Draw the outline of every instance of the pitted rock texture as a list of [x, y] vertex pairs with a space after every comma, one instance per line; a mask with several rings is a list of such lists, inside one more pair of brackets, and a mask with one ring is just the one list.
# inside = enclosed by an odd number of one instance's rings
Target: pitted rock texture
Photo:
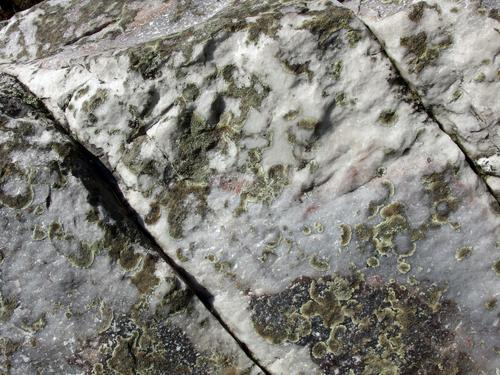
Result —
[[500, 89], [500, 65], [498, 59], [500, 48], [499, 32], [500, 28], [499, 2], [473, 1], [414, 1], [401, 6], [404, 10], [393, 15], [380, 17], [366, 4], [359, 11], [362, 18], [376, 34], [390, 57], [395, 63], [403, 76], [417, 91], [426, 107], [430, 110], [446, 132], [463, 150], [472, 161], [496, 197], [500, 200], [500, 126], [498, 93]]
[[97, 2], [90, 0], [52, 0], [43, 2], [28, 12], [19, 13], [9, 21], [2, 32], [4, 36], [0, 42], [0, 63], [13, 61], [19, 62], [42, 58], [58, 53], [70, 56], [85, 54], [100, 53], [104, 50], [144, 43], [166, 34], [178, 32], [206, 19], [228, 4], [228, 0], [146, 0], [110, 0]]
[[97, 166], [90, 164], [84, 153], [60, 131], [46, 114], [39, 102], [11, 77], [0, 74], [0, 148], [1, 152], [0, 177], [0, 286], [0, 373], [5, 374], [208, 374], [257, 373], [254, 365], [193, 294], [174, 274], [148, 241], [127, 217], [127, 213], [99, 175]]
[[[293, 1], [237, 2], [211, 18], [185, 30], [147, 42], [99, 49], [93, 41], [81, 40], [81, 51], [55, 53], [42, 59], [4, 65], [46, 103], [63, 127], [113, 173], [124, 195], [162, 249], [214, 296], [213, 305], [234, 335], [249, 348], [261, 365], [272, 374], [495, 374], [499, 369], [498, 314], [500, 224], [498, 204], [461, 150], [436, 121], [425, 100], [387, 56], [386, 46], [348, 9], [337, 2]], [[443, 50], [449, 45], [445, 38], [429, 48]], [[414, 69], [426, 70], [417, 57]], [[403, 43], [412, 47], [412, 38]]]

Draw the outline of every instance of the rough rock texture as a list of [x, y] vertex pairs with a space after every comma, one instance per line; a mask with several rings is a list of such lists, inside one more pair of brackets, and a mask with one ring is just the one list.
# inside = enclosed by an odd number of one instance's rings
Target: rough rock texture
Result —
[[101, 53], [103, 50], [143, 43], [163, 35], [177, 32], [202, 21], [215, 13], [229, 2], [225, 0], [177, 0], [173, 1], [151, 0], [111, 0], [103, 1], [81, 0], [52, 0], [46, 1], [27, 12], [17, 14], [5, 27], [4, 36], [0, 41], [0, 62], [15, 61], [19, 62], [37, 59], [63, 52], [63, 55], [73, 55]]
[[44, 111], [39, 101], [28, 93], [11, 77], [0, 74], [0, 229], [0, 374], [134, 374], [138, 373], [159, 374], [217, 374], [250, 373], [255, 366], [192, 293], [175, 275], [155, 251], [150, 242], [127, 217], [127, 211], [106, 187], [104, 177], [98, 173], [98, 166], [91, 164], [83, 151], [60, 132]]
[[[468, 3], [452, 1], [419, 1], [400, 6], [405, 10], [388, 17], [380, 16], [385, 14], [372, 3], [364, 5], [358, 12], [384, 45], [385, 50], [394, 62], [406, 81], [416, 88], [425, 106], [430, 110], [442, 127], [463, 150], [472, 161], [498, 199], [500, 199], [500, 107], [498, 96], [500, 89], [500, 68], [498, 57], [500, 50], [500, 16], [497, 2], [472, 1]], [[395, 6], [389, 3], [386, 7]]]
[[6, 20], [11, 17], [17, 12], [19, 12], [28, 9], [33, 6], [42, 1], [43, 0], [2, 0], [0, 3], [0, 21]]
[[[391, 52], [389, 40], [382, 45], [384, 27], [377, 28], [377, 37], [349, 10], [336, 2], [282, 0], [235, 3], [211, 18], [186, 29], [165, 25], [160, 38], [145, 43], [132, 29], [128, 42], [111, 49], [103, 33], [79, 41], [78, 49], [68, 52], [57, 37], [41, 60], [32, 60], [46, 44], [34, 37], [27, 55], [17, 42], [0, 49], [5, 66], [45, 102], [63, 127], [113, 173], [124, 195], [162, 249], [214, 296], [214, 306], [231, 331], [252, 351], [257, 361], [272, 374], [495, 374], [500, 366], [498, 333], [500, 258], [499, 205], [470, 164], [475, 157], [461, 141], [468, 158], [449, 135], [444, 120], [448, 110], [434, 111], [432, 100], [445, 100], [425, 93], [417, 78], [432, 67], [420, 66], [425, 60], [439, 61], [435, 52], [452, 47], [440, 39], [413, 56], [400, 47]], [[21, 21], [28, 30], [36, 30], [28, 13], [0, 31], [0, 39], [6, 40]], [[484, 145], [457, 126], [456, 133], [469, 140], [472, 148]], [[443, 90], [435, 72], [427, 85]], [[399, 51], [406, 54], [395, 67], [390, 59]], [[402, 69], [405, 65], [421, 69], [419, 75]], [[399, 41], [408, 34], [391, 31]], [[14, 59], [20, 53], [25, 56], [23, 65]], [[422, 19], [435, 9], [424, 7]], [[393, 19], [409, 18], [406, 11]], [[499, 110], [491, 103], [492, 118]], [[403, 43], [413, 48], [412, 38]]]

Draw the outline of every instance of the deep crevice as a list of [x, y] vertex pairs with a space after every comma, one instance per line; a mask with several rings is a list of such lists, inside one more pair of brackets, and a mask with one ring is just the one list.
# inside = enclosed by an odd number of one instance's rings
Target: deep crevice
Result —
[[110, 20], [98, 26], [97, 26], [93, 29], [86, 32], [81, 35], [70, 40], [63, 44], [63, 46], [69, 46], [76, 43], [84, 38], [92, 36], [100, 32], [106, 28], [110, 25], [116, 22], [116, 20]]
[[483, 183], [486, 189], [496, 203], [494, 207], [497, 211], [500, 211], [500, 196], [498, 199], [489, 185], [488, 185], [478, 167], [472, 158], [467, 153], [464, 146], [445, 130], [443, 124], [437, 119], [432, 110], [432, 106], [426, 106], [420, 94], [415, 86], [409, 81], [405, 77], [402, 73], [397, 62], [390, 56], [385, 48], [385, 44], [370, 27], [369, 25], [362, 20], [362, 18], [356, 15], [357, 19], [364, 24], [367, 29], [380, 46], [382, 54], [387, 57], [398, 76], [398, 81], [406, 86], [414, 95], [418, 101], [418, 105], [427, 115], [431, 120], [437, 124], [441, 131], [447, 135], [450, 139], [461, 151], [464, 156], [465, 161], [476, 175]]
[[[166, 254], [156, 240], [144, 226], [144, 222], [137, 212], [132, 208], [120, 189], [117, 181], [110, 170], [93, 154], [88, 150], [77, 140], [58, 122], [44, 103], [39, 100], [38, 107], [54, 125], [57, 130], [71, 141], [75, 149], [76, 158], [72, 158], [84, 163], [86, 165], [70, 165], [73, 172], [98, 201], [98, 203], [106, 205], [109, 199], [103, 199], [103, 195], [109, 195], [118, 205], [118, 211], [116, 208], [104, 207], [110, 214], [120, 214], [127, 218], [148, 244], [173, 270], [194, 294], [228, 334], [233, 338], [240, 348], [253, 363], [266, 375], [271, 374], [258, 361], [245, 343], [240, 340], [232, 331], [213, 306], [214, 296], [189, 273], [175, 262], [170, 256]], [[36, 97], [29, 88], [17, 79], [13, 77], [27, 92]], [[103, 189], [95, 188], [98, 184], [103, 185]]]
[[13, 16], [18, 12], [26, 10], [35, 5], [43, 1], [44, 0], [0, 0], [0, 21], [7, 20]]

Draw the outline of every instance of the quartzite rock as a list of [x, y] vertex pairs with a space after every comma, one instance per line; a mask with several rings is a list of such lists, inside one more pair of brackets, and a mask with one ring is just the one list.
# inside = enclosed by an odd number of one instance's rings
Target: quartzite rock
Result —
[[[375, 9], [374, 2], [363, 5], [359, 12], [362, 18], [376, 34], [390, 57], [395, 63], [403, 76], [417, 91], [423, 102], [436, 118], [444, 129], [472, 160], [496, 197], [500, 200], [500, 102], [497, 97], [500, 90], [500, 65], [498, 59], [500, 48], [500, 18], [497, 1], [414, 1], [402, 6], [404, 10], [388, 17], [379, 17], [374, 11], [370, 12], [370, 4]], [[386, 4], [388, 9], [396, 4]], [[377, 4], [377, 8], [385, 5]]]
[[337, 2], [251, 1], [235, 4], [210, 19], [188, 29], [144, 44], [130, 43], [130, 48], [100, 49], [96, 41], [82, 42], [81, 51], [50, 56], [43, 60], [5, 66], [45, 102], [73, 136], [103, 161], [116, 177], [125, 196], [162, 248], [215, 296], [214, 305], [235, 335], [246, 344], [263, 366], [275, 374], [494, 374], [500, 366], [498, 354], [499, 220], [498, 205], [451, 138], [438, 125], [391, 63], [379, 42], [356, 16]]
[[99, 175], [97, 165], [89, 163], [85, 154], [56, 128], [37, 100], [9, 76], [0, 75], [0, 287], [0, 374], [167, 374], [209, 374], [257, 373], [255, 366], [240, 349], [236, 343], [176, 276], [154, 250], [151, 244], [127, 217], [127, 213]]

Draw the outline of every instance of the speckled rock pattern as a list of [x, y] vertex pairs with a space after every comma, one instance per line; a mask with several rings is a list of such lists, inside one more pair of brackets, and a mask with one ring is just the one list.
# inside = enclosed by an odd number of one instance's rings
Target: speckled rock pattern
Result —
[[[500, 65], [498, 59], [500, 48], [500, 22], [499, 3], [488, 1], [414, 1], [398, 6], [404, 10], [390, 16], [373, 6], [365, 5], [359, 9], [359, 14], [375, 33], [405, 79], [416, 89], [424, 104], [440, 123], [442, 127], [463, 150], [472, 161], [496, 197], [500, 200], [500, 107], [498, 96], [500, 89]], [[387, 9], [395, 4], [386, 4]]]
[[[422, 89], [411, 81], [382, 43], [381, 30], [374, 35], [352, 11], [336, 2], [282, 0], [235, 3], [216, 15], [177, 32], [146, 42], [138, 38], [112, 49], [82, 39], [80, 51], [47, 54], [43, 59], [3, 65], [45, 102], [59, 123], [82, 145], [100, 159], [117, 180], [123, 194], [161, 248], [214, 296], [213, 305], [234, 335], [248, 347], [262, 367], [273, 374], [344, 374], [353, 375], [404, 374], [496, 374], [500, 367], [498, 329], [500, 270], [500, 223], [498, 203], [474, 168], [474, 157], [463, 144], [450, 137], [437, 112], [432, 111]], [[403, 30], [393, 36], [416, 56], [405, 55], [415, 71], [425, 72], [453, 43], [453, 38], [432, 39], [425, 51], [416, 48], [414, 38]], [[409, 17], [403, 5], [393, 17]], [[421, 13], [437, 12], [430, 2]]]
[[80, 149], [59, 131], [38, 101], [10, 76], [0, 75], [0, 229], [0, 374], [212, 374], [255, 373], [254, 365], [191, 292], [174, 274], [154, 250], [149, 242], [127, 218], [127, 212], [119, 203]]

